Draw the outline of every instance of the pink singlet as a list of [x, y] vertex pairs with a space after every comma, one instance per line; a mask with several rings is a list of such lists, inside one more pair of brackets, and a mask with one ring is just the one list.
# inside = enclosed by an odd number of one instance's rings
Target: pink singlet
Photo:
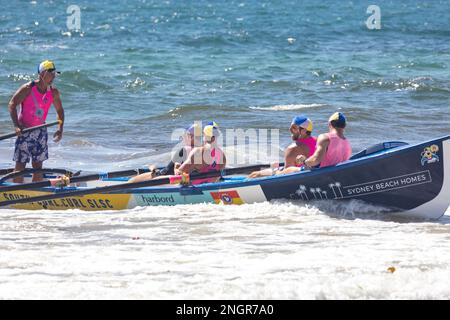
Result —
[[47, 90], [44, 94], [40, 93], [33, 80], [32, 85], [31, 93], [27, 96], [23, 102], [22, 102], [18, 118], [20, 124], [27, 128], [44, 124], [48, 113], [49, 109], [53, 102], [53, 95], [51, 86], [49, 86]]
[[348, 139], [343, 139], [338, 136], [334, 133], [326, 133], [330, 141], [327, 150], [323, 159], [320, 164], [320, 168], [321, 167], [333, 166], [341, 162], [348, 160], [351, 156], [352, 150]]
[[[215, 171], [220, 171], [219, 166], [220, 163], [221, 165], [221, 161], [222, 151], [219, 149], [213, 148], [210, 153], [211, 157], [211, 164], [206, 167], [206, 166], [199, 171], [201, 173], [205, 173]], [[211, 177], [213, 178], [209, 178], [194, 180], [190, 183], [193, 185], [196, 185], [209, 182], [215, 182], [217, 179], [217, 177]]]
[[[317, 138], [315, 137], [311, 137], [311, 136], [307, 138], [300, 138], [295, 141], [298, 143], [305, 144], [309, 149], [309, 154], [306, 156], [307, 158], [314, 154], [316, 148]], [[301, 167], [302, 165], [303, 164], [299, 164], [298, 167]]]

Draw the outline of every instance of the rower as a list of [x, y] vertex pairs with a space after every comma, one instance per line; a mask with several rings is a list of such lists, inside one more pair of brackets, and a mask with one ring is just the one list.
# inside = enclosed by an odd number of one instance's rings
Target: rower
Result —
[[[226, 158], [224, 153], [218, 145], [217, 139], [220, 135], [220, 131], [217, 124], [213, 121], [203, 128], [203, 134], [204, 142], [203, 146], [193, 148], [188, 157], [179, 168], [175, 168], [175, 174], [179, 175], [186, 174], [190, 174], [194, 172], [205, 173], [215, 171], [219, 171], [225, 168], [226, 164]], [[219, 181], [220, 177], [202, 179], [191, 181], [191, 185], [197, 185], [203, 183]]]
[[[173, 170], [175, 175], [189, 174], [194, 173], [202, 173], [222, 170], [225, 166], [226, 161], [224, 153], [217, 145], [217, 138], [220, 134], [220, 131], [216, 122], [211, 122], [204, 127], [203, 134], [204, 144], [201, 146], [196, 146], [199, 136], [197, 133], [199, 128], [195, 125], [192, 126], [192, 130], [193, 136], [189, 134], [192, 138], [191, 142], [193, 147], [182, 164], [174, 162]], [[156, 177], [162, 179], [171, 175], [160, 175], [156, 176], [156, 170], [152, 170], [151, 172], [138, 175], [129, 180], [130, 183], [145, 181], [150, 180]], [[218, 180], [218, 178], [208, 178], [204, 179], [191, 181], [192, 185], [208, 182], [213, 182]]]
[[129, 182], [137, 182], [149, 180], [153, 179], [157, 176], [159, 177], [169, 175], [174, 175], [174, 169], [177, 168], [187, 159], [188, 155], [194, 146], [200, 146], [201, 128], [199, 124], [195, 123], [188, 127], [185, 131], [182, 137], [182, 141], [184, 145], [174, 153], [172, 157], [167, 166], [159, 170], [152, 164], [148, 165], [150, 172], [141, 174], [135, 177], [130, 179]]
[[[187, 158], [192, 148], [196, 147], [201, 145], [200, 138], [201, 140], [201, 126], [196, 123], [187, 128], [182, 138], [184, 146], [173, 154], [172, 158], [166, 167], [158, 171], [158, 175], [171, 175], [175, 174], [174, 169], [179, 167]], [[155, 165], [150, 165], [149, 167], [151, 171], [156, 171]]]
[[[315, 152], [316, 146], [317, 138], [312, 136], [313, 124], [310, 119], [302, 115], [293, 118], [289, 129], [291, 134], [291, 137], [294, 142], [287, 147], [285, 151], [285, 163], [284, 168], [294, 167], [298, 166], [296, 159], [300, 154], [308, 157]], [[281, 169], [273, 168], [253, 172], [247, 177], [254, 178], [271, 175], [288, 173]]]
[[344, 131], [346, 127], [346, 118], [342, 113], [337, 112], [330, 116], [328, 122], [329, 132], [318, 136], [316, 150], [312, 156], [308, 157], [302, 155], [297, 157], [297, 161], [306, 168], [314, 167], [320, 164], [320, 168], [336, 165], [349, 159], [351, 156], [352, 151], [351, 146], [348, 140], [344, 135]]

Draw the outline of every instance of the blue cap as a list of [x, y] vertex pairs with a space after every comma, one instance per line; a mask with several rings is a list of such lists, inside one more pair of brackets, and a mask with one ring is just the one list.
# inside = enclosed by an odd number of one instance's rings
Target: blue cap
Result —
[[292, 119], [292, 123], [290, 124], [294, 124], [303, 128], [307, 130], [308, 131], [312, 132], [313, 128], [313, 124], [312, 121], [308, 118], [301, 115], [302, 116], [297, 116]]
[[201, 134], [201, 128], [199, 124], [195, 123], [190, 126], [191, 127], [186, 128], [186, 133], [193, 135], [200, 136]]

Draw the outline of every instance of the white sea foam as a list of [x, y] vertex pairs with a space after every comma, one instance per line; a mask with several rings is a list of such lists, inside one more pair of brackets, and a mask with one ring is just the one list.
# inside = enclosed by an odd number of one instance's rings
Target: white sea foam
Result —
[[277, 105], [269, 107], [250, 107], [250, 109], [268, 111], [287, 111], [300, 110], [310, 108], [320, 107], [324, 107], [327, 105], [325, 104], [318, 104], [315, 103], [311, 104], [297, 104], [281, 105]]
[[[348, 219], [326, 213], [313, 204], [282, 201], [278, 202], [229, 206], [208, 204], [139, 208], [117, 212], [89, 213], [74, 210], [62, 212], [2, 210], [0, 229], [0, 299], [93, 299], [97, 298], [112, 299], [376, 299], [450, 299], [450, 246], [446, 239], [450, 229], [450, 220], [446, 217], [440, 222], [403, 223], [374, 218], [366, 219], [364, 213], [353, 212], [356, 219]], [[355, 203], [349, 202], [349, 211], [355, 210]]]

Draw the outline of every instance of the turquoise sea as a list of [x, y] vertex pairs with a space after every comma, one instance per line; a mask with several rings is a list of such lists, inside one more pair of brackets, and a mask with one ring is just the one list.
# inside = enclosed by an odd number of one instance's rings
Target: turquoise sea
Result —
[[[35, 78], [38, 62], [51, 58], [62, 73], [53, 83], [60, 90], [66, 115], [64, 138], [59, 144], [51, 142], [47, 166], [95, 171], [140, 167], [148, 163], [165, 164], [176, 141], [171, 138], [173, 130], [186, 127], [194, 121], [216, 121], [222, 129], [258, 129], [279, 130], [280, 149], [290, 143], [289, 126], [292, 117], [303, 113], [314, 121], [314, 135], [327, 130], [327, 118], [336, 111], [344, 112], [349, 123], [346, 133], [356, 152], [378, 142], [397, 140], [414, 143], [450, 134], [450, 2], [442, 0], [370, 1], [276, 1], [254, 0], [226, 1], [121, 0], [115, 1], [0, 1], [0, 136], [14, 131], [7, 108], [11, 96], [22, 84]], [[236, 206], [201, 205], [143, 208], [107, 213], [86, 213], [75, 210], [54, 213], [1, 209], [0, 227], [0, 299], [22, 298], [89, 299], [94, 298], [133, 299], [177, 298], [182, 299], [450, 299], [449, 215], [436, 223], [407, 223], [384, 220], [376, 207], [360, 203], [321, 205], [277, 202]], [[14, 139], [0, 141], [0, 168], [12, 167]], [[372, 16], [371, 4], [379, 7], [379, 29], [370, 29], [365, 22]], [[67, 11], [72, 4], [80, 9], [80, 30], [74, 29], [73, 11]], [[265, 152], [249, 146], [246, 157], [255, 152], [264, 161]], [[56, 118], [52, 109], [48, 122]], [[395, 273], [385, 271], [394, 266]]]
[[[372, 15], [366, 11], [372, 1], [324, 1], [316, 2], [294, 1], [78, 1], [81, 31], [68, 30], [66, 9], [73, 2], [63, 1], [3, 1], [0, 17], [0, 109], [0, 134], [9, 133], [13, 129], [6, 106], [13, 93], [20, 85], [34, 77], [37, 64], [46, 58], [54, 60], [62, 75], [54, 82], [61, 92], [67, 120], [65, 136], [60, 145], [51, 147], [51, 158], [59, 160], [54, 164], [75, 164], [103, 148], [118, 155], [107, 158], [89, 158], [89, 165], [94, 167], [128, 159], [130, 152], [138, 156], [137, 164], [158, 153], [170, 151], [176, 142], [170, 140], [172, 130], [188, 126], [194, 120], [215, 120], [223, 128], [257, 128], [280, 129], [280, 147], [289, 143], [288, 126], [292, 117], [303, 113], [314, 121], [317, 134], [326, 130], [327, 117], [337, 110], [344, 112], [349, 119], [348, 134], [356, 151], [380, 141], [400, 140], [412, 143], [448, 133], [450, 88], [449, 84], [450, 32], [448, 25], [449, 1], [379, 1], [381, 29], [368, 29], [365, 21]], [[12, 142], [1, 141], [0, 163], [10, 163]]]

